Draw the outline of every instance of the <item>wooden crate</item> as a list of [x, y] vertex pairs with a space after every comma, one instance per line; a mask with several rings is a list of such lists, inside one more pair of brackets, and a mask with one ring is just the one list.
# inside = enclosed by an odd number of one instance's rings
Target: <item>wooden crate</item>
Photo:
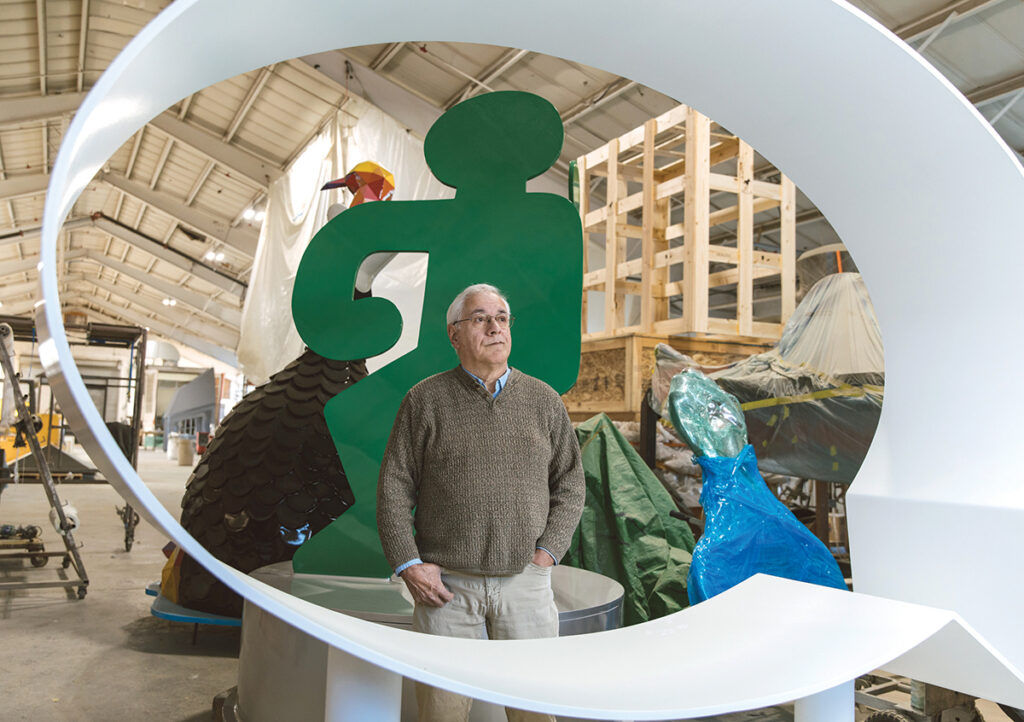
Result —
[[[795, 186], [785, 175], [776, 183], [754, 178], [754, 150], [743, 140], [722, 130], [697, 111], [683, 104], [577, 159], [580, 211], [584, 229], [583, 338], [586, 342], [641, 334], [667, 336], [679, 334], [778, 340], [784, 323], [795, 307]], [[755, 279], [777, 276], [780, 284], [780, 316], [769, 320], [754, 318]], [[754, 216], [777, 208], [781, 239], [779, 252], [754, 251]], [[709, 313], [709, 290], [736, 285], [736, 311], [732, 319]], [[588, 329], [588, 291], [604, 292], [603, 330]], [[640, 303], [640, 324], [627, 325], [624, 316], [626, 296], [637, 296]], [[715, 210], [709, 205], [712, 190], [735, 194], [735, 204]], [[604, 244], [604, 267], [588, 269], [589, 248]], [[599, 207], [590, 183], [604, 177], [605, 202]], [[712, 244], [709, 231], [735, 221], [735, 232], [720, 233]], [[640, 257], [627, 258], [628, 239], [640, 239]], [[672, 223], [672, 203], [683, 209], [682, 222]], [[671, 301], [681, 300], [682, 316], [672, 317]]]
[[655, 365], [655, 345], [665, 342], [705, 366], [723, 365], [765, 350], [772, 344], [756, 339], [702, 339], [635, 334], [634, 335], [583, 342], [579, 377], [574, 387], [562, 397], [573, 421], [581, 421], [603, 411], [616, 420], [639, 421], [640, 408]]

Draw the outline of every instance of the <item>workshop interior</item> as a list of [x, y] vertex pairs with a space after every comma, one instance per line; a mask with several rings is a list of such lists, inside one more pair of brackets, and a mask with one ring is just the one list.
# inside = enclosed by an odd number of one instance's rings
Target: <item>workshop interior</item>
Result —
[[[1016, 0], [794, 0], [792, 8], [662, 6], [519, 7], [504, 24], [498, 4], [374, 7], [318, 2], [254, 4], [247, 19], [221, 0], [14, 0], [0, 4], [0, 636], [9, 661], [3, 676], [4, 719], [104, 720], [146, 714], [169, 720], [417, 720], [417, 681], [473, 697], [470, 721], [505, 720], [505, 706], [572, 719], [996, 722], [1024, 720], [1024, 635], [1012, 614], [1023, 584], [1013, 570], [1023, 514], [1013, 360], [1022, 349], [1012, 248], [1024, 168], [1024, 3]], [[377, 476], [400, 402], [414, 384], [460, 364], [444, 327], [454, 292], [478, 282], [495, 283], [509, 299], [510, 366], [555, 388], [572, 426], [587, 495], [568, 550], [550, 572], [559, 638], [518, 642], [440, 639], [413, 631], [414, 599], [377, 539]]]

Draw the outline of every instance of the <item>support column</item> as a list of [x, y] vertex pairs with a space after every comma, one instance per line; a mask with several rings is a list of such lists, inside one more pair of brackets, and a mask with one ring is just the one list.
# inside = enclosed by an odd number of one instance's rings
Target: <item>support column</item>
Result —
[[372, 664], [328, 645], [328, 654], [325, 689], [325, 722], [359, 722], [372, 719], [376, 722], [399, 722], [401, 711], [402, 677], [394, 672]]
[[850, 681], [810, 696], [795, 701], [795, 722], [854, 722], [855, 716], [854, 687], [854, 680]]

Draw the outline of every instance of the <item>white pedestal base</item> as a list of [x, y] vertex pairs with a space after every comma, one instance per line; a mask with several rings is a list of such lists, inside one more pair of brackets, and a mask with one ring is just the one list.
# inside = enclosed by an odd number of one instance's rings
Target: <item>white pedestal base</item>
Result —
[[854, 696], [854, 680], [813, 695], [795, 701], [795, 722], [854, 722], [855, 715]]
[[378, 722], [399, 722], [401, 713], [402, 677], [382, 667], [377, 666], [332, 647], [328, 647], [325, 693], [325, 722], [353, 722], [371, 720]]

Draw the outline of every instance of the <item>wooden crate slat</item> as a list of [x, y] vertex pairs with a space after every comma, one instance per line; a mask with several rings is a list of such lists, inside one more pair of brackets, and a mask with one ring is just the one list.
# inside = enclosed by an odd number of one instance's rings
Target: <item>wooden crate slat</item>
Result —
[[[780, 280], [783, 322], [795, 307], [795, 187], [785, 175], [776, 183], [754, 179], [754, 149], [690, 107], [680, 105], [577, 159], [581, 182], [580, 213], [588, 245], [604, 242], [606, 259], [604, 268], [593, 270], [585, 258], [583, 284], [585, 297], [590, 291], [604, 291], [603, 330], [589, 330], [586, 317], [581, 323], [585, 340], [625, 337], [635, 333], [701, 336], [710, 333], [741, 338], [777, 338], [783, 326], [755, 318], [754, 306], [764, 295], [754, 281], [774, 276]], [[779, 207], [782, 243], [779, 254], [753, 249], [753, 223], [756, 215]], [[735, 319], [710, 318], [708, 290], [736, 286]], [[626, 327], [625, 302], [628, 295], [638, 296], [640, 323]], [[735, 193], [735, 204], [711, 210], [709, 200], [711, 192]], [[590, 186], [595, 177], [606, 178], [604, 203], [596, 208]], [[710, 228], [735, 223], [735, 230], [730, 229], [710, 246]], [[683, 205], [683, 222], [671, 223], [670, 203]], [[626, 245], [640, 240], [640, 257], [626, 261]], [[736, 175], [711, 170], [718, 165], [735, 158]], [[679, 314], [679, 298], [682, 302], [682, 317], [670, 318], [673, 306]], [[726, 265], [726, 269], [711, 271], [711, 263]]]
[[[755, 203], [751, 186], [753, 178], [754, 154], [752, 147], [741, 141], [738, 148], [737, 176], [741, 189], [738, 195], [737, 212], [737, 270], [735, 268], [737, 288], [737, 333], [741, 335], [751, 335], [753, 320], [753, 283], [755, 276], [753, 265], [753, 220]], [[709, 279], [709, 286], [715, 287], [718, 281]]]
[[781, 281], [782, 294], [781, 307], [781, 319], [783, 323], [789, 318], [795, 308], [796, 275], [795, 262], [795, 212], [796, 190], [792, 181], [783, 175], [781, 186], [782, 192], [780, 236], [780, 254], [782, 258]]
[[[708, 299], [707, 277], [709, 264], [708, 253], [708, 234], [709, 198], [712, 175], [709, 171], [710, 120], [694, 110], [688, 109], [686, 124], [686, 161], [690, 170], [685, 177], [684, 216], [684, 247], [685, 251], [684, 270], [683, 317], [691, 330], [698, 332], [707, 331]], [[730, 178], [735, 186], [737, 179]]]

